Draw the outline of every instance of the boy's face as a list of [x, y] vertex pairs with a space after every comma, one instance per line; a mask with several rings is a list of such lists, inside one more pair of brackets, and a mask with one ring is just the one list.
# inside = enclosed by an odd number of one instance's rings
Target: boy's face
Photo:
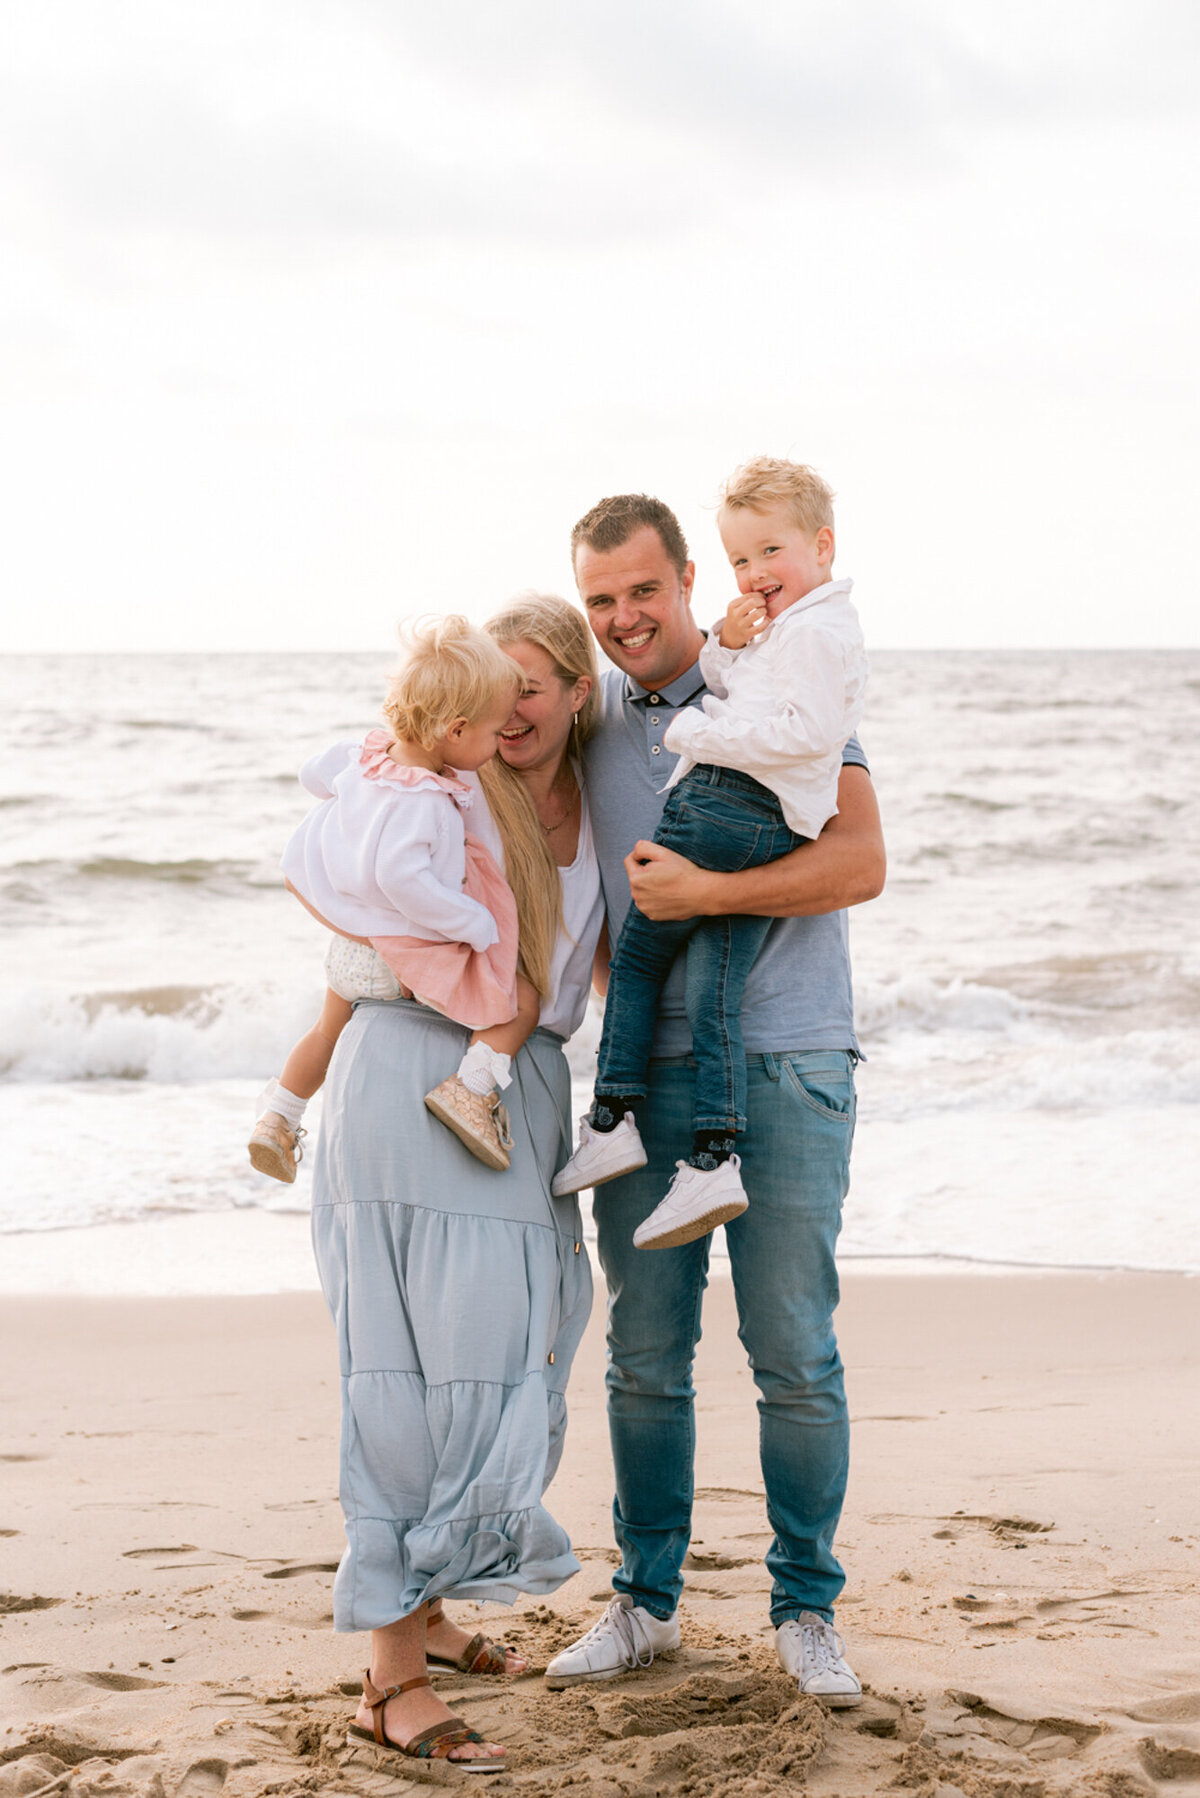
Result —
[[812, 537], [784, 510], [759, 511], [723, 508], [718, 516], [718, 529], [741, 593], [760, 592], [768, 617], [772, 619], [816, 588], [830, 581], [835, 539], [830, 527], [823, 527]]

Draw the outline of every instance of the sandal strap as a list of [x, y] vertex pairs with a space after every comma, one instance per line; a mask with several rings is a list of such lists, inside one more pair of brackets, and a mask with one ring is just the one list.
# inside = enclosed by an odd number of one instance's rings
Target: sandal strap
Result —
[[408, 1740], [404, 1751], [422, 1758], [444, 1758], [435, 1752], [440, 1746], [447, 1750], [471, 1742], [479, 1742], [484, 1739], [460, 1718], [452, 1716], [442, 1722], [434, 1725]]
[[468, 1643], [457, 1663], [458, 1670], [467, 1673], [507, 1673], [507, 1644], [491, 1642], [483, 1633], [478, 1633]]
[[363, 1670], [363, 1695], [365, 1701], [374, 1714], [373, 1720], [377, 1741], [383, 1742], [381, 1711], [389, 1699], [421, 1686], [431, 1686], [432, 1682], [428, 1675], [419, 1676], [404, 1682], [382, 1688], [376, 1687], [370, 1677], [369, 1670]]

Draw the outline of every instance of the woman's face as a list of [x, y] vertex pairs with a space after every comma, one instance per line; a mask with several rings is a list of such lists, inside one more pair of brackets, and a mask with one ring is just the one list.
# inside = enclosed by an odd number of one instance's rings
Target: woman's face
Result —
[[506, 764], [518, 771], [557, 766], [568, 746], [574, 715], [587, 696], [592, 682], [585, 676], [572, 685], [565, 683], [556, 672], [552, 659], [542, 647], [525, 641], [505, 645], [505, 651], [521, 670], [524, 686], [516, 706], [501, 733], [498, 754]]

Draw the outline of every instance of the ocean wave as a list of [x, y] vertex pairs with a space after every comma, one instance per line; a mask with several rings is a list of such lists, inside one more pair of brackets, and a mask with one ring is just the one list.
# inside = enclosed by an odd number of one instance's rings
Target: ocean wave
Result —
[[860, 1038], [887, 1038], [905, 1030], [933, 1033], [947, 1031], [1004, 1032], [1029, 1015], [1029, 1006], [1005, 988], [958, 979], [943, 981], [915, 975], [888, 981], [860, 983], [855, 997]]
[[0, 997], [0, 1079], [7, 1081], [73, 1082], [101, 1079], [179, 1083], [229, 1078], [260, 1078], [277, 1071], [291, 1043], [312, 1024], [320, 1002], [320, 988], [282, 990], [265, 985], [253, 987], [156, 987], [70, 996], [35, 987], [11, 989]]
[[180, 860], [146, 861], [141, 859], [120, 857], [98, 857], [76, 863], [76, 871], [84, 876], [138, 880], [171, 881], [194, 884], [216, 877], [244, 878], [256, 864], [241, 861], [191, 858]]

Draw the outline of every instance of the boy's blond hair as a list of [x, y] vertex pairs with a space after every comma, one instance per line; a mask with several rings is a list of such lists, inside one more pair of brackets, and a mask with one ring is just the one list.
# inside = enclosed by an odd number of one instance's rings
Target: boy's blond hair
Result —
[[722, 509], [766, 512], [777, 507], [786, 510], [798, 527], [810, 537], [815, 537], [821, 528], [834, 528], [833, 491], [814, 468], [777, 458], [762, 456], [749, 460], [734, 471], [721, 488], [718, 501]]
[[459, 718], [474, 723], [507, 703], [511, 710], [522, 687], [520, 671], [492, 638], [459, 614], [442, 617], [428, 616], [406, 621], [399, 627], [406, 658], [390, 682], [382, 713], [397, 737], [431, 749]]

